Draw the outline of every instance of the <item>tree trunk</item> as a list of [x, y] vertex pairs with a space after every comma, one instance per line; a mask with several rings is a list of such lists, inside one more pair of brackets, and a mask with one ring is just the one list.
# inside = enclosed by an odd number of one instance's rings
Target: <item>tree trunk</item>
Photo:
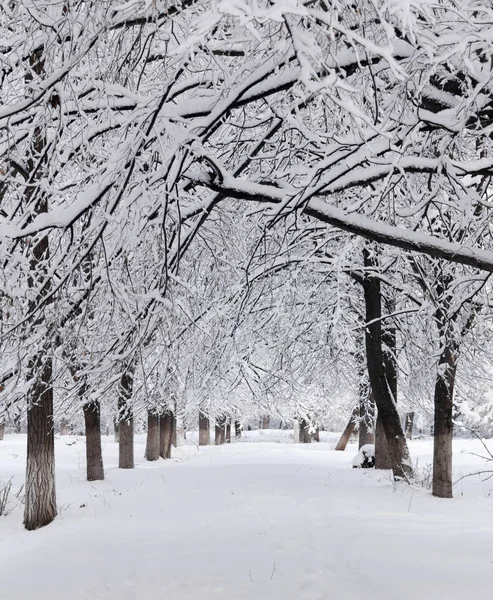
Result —
[[225, 438], [225, 434], [226, 418], [222, 416], [221, 417], [217, 417], [216, 421], [215, 430], [215, 445], [220, 445], [224, 444]]
[[57, 514], [56, 499], [53, 405], [52, 370], [52, 358], [48, 355], [42, 356], [40, 352], [30, 370], [35, 378], [28, 392], [27, 431], [27, 460], [25, 494], [24, 527], [29, 530], [34, 530], [51, 523]]
[[270, 425], [270, 415], [264, 415], [262, 419], [262, 429], [269, 429]]
[[[397, 403], [397, 368], [395, 356], [396, 356], [396, 334], [395, 327], [391, 327], [388, 323], [382, 332], [382, 343], [385, 347], [385, 351], [383, 352], [385, 372], [389, 388], [395, 403]], [[392, 470], [392, 461], [388, 444], [382, 420], [378, 414], [376, 426], [375, 445], [375, 469], [382, 470]], [[387, 312], [389, 314], [395, 310], [395, 303], [387, 302]]]
[[226, 425], [225, 434], [225, 442], [227, 443], [231, 443], [231, 421], [228, 421]]
[[104, 480], [104, 474], [102, 454], [100, 415], [100, 406], [99, 402], [94, 402], [83, 405], [83, 410], [85, 425], [86, 447], [86, 465], [87, 481]]
[[311, 436], [309, 430], [309, 422], [304, 419], [300, 419], [299, 424], [299, 437], [300, 443], [311, 443]]
[[4, 438], [5, 428], [5, 423], [0, 423], [0, 440], [1, 442]]
[[119, 387], [119, 402], [118, 400], [119, 412], [118, 428], [119, 434], [119, 468], [126, 469], [130, 469], [134, 468], [134, 432], [133, 411], [130, 402], [133, 389], [133, 366], [129, 366], [126, 371], [122, 374]]
[[235, 423], [235, 438], [240, 440], [242, 432], [241, 431], [241, 425], [240, 421], [236, 420]]
[[384, 470], [390, 470], [393, 468], [386, 436], [381, 419], [377, 416], [375, 432], [375, 469]]
[[351, 416], [347, 425], [342, 434], [340, 439], [335, 448], [336, 451], [345, 451], [348, 442], [355, 428], [357, 419], [359, 414], [359, 405], [354, 407]]
[[160, 451], [159, 453], [162, 458], [167, 459], [171, 459], [171, 452], [173, 435], [174, 425], [174, 415], [171, 410], [167, 410], [162, 413], [160, 417]]
[[[370, 382], [378, 411], [388, 443], [394, 477], [407, 479], [413, 476], [413, 470], [407, 444], [398, 413], [392, 388], [396, 389], [396, 372], [393, 357], [384, 356], [383, 347], [381, 317], [382, 318], [380, 284], [380, 280], [376, 277], [369, 275], [367, 270], [363, 286], [364, 290], [367, 326], [365, 332], [366, 352]], [[370, 256], [369, 251], [364, 251], [365, 267], [369, 269], [375, 267], [375, 262]]]
[[114, 439], [115, 443], [119, 443], [119, 437], [120, 439], [119, 432], [119, 424], [117, 418], [115, 418], [113, 422], [114, 426]]
[[405, 431], [406, 439], [411, 440], [412, 440], [413, 436], [414, 416], [415, 412], [408, 412], [407, 414], [406, 412], [405, 427]]
[[442, 498], [452, 498], [452, 450], [453, 428], [453, 400], [458, 353], [452, 344], [446, 344], [439, 361], [434, 397], [434, 440], [433, 463], [433, 476], [432, 495]]
[[155, 461], [159, 459], [160, 442], [160, 438], [159, 415], [153, 410], [148, 410], [148, 416], [147, 437], [146, 442], [145, 457], [147, 461]]
[[199, 446], [206, 446], [210, 445], [210, 421], [207, 415], [201, 411], [199, 411]]
[[314, 432], [313, 434], [313, 438], [316, 442], [320, 442], [320, 436], [319, 427], [317, 427]]

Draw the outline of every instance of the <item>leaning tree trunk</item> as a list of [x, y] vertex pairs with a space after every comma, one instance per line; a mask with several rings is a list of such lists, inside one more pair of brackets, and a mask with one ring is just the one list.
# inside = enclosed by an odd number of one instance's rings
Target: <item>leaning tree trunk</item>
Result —
[[210, 445], [210, 421], [207, 415], [201, 411], [199, 411], [199, 446], [206, 446]]
[[173, 435], [174, 425], [174, 415], [171, 410], [167, 410], [162, 413], [160, 417], [160, 456], [165, 459], [171, 459], [171, 452]]
[[413, 436], [414, 418], [415, 413], [413, 411], [406, 413], [405, 426], [405, 431], [406, 439], [411, 440], [412, 440]]
[[27, 465], [26, 474], [24, 524], [26, 529], [34, 530], [51, 523], [57, 514], [55, 480], [54, 427], [53, 412], [52, 357], [48, 354], [43, 357], [40, 351], [30, 370], [35, 379], [28, 391], [27, 431]]
[[85, 424], [86, 446], [86, 463], [87, 481], [104, 480], [104, 474], [102, 454], [100, 413], [100, 403], [96, 401], [83, 405], [83, 411]]
[[[407, 478], [414, 476], [407, 444], [398, 413], [393, 393], [392, 386], [396, 384], [396, 380], [390, 364], [396, 362], [384, 356], [381, 319], [382, 315], [380, 281], [377, 277], [370, 275], [367, 269], [363, 286], [364, 290], [367, 326], [365, 330], [366, 352], [370, 384], [373, 391], [377, 408], [387, 440], [394, 478]], [[365, 265], [366, 269], [375, 268], [375, 262], [370, 256], [369, 251], [364, 252]]]
[[129, 366], [122, 375], [119, 387], [119, 399], [118, 403], [119, 411], [118, 427], [119, 437], [119, 468], [126, 469], [130, 469], [134, 468], [134, 432], [133, 411], [130, 404], [133, 388], [133, 366]]
[[458, 351], [451, 343], [446, 343], [439, 361], [434, 397], [434, 438], [432, 495], [442, 498], [452, 498], [452, 450], [453, 428], [453, 401]]
[[148, 416], [147, 437], [146, 442], [145, 457], [147, 461], [155, 461], [159, 459], [159, 453], [160, 447], [159, 443], [160, 439], [159, 422], [159, 416], [157, 412], [153, 410], [148, 410]]
[[341, 436], [335, 448], [336, 451], [345, 451], [348, 442], [355, 428], [356, 424], [359, 414], [359, 405], [354, 407], [348, 423]]

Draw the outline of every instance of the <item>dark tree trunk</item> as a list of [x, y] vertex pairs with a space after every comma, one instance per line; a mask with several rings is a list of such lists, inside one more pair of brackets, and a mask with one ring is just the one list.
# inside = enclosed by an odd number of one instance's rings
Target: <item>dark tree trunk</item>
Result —
[[412, 440], [413, 436], [414, 418], [414, 412], [408, 412], [406, 414], [405, 427], [405, 431], [406, 439], [411, 440]]
[[133, 388], [133, 368], [131, 365], [123, 374], [120, 381], [118, 407], [119, 405], [119, 419], [118, 423], [119, 439], [119, 468], [126, 469], [130, 469], [134, 468], [134, 434], [133, 411], [130, 404]]
[[224, 444], [225, 438], [225, 434], [226, 418], [222, 416], [216, 419], [215, 432], [215, 445], [220, 445]]
[[[385, 348], [383, 352], [385, 372], [389, 388], [395, 403], [397, 403], [397, 382], [396, 345], [396, 329], [387, 323], [382, 332], [382, 342]], [[392, 461], [385, 431], [381, 418], [378, 415], [376, 424], [375, 447], [375, 469], [384, 470], [392, 470]], [[390, 314], [395, 310], [395, 302], [386, 302], [387, 313]]]
[[225, 442], [227, 443], [231, 443], [231, 423], [229, 420], [226, 425], [225, 436]]
[[150, 410], [148, 413], [148, 422], [145, 455], [146, 460], [151, 461], [155, 461], [159, 459], [160, 441], [160, 436], [159, 415], [154, 411]]
[[[381, 319], [382, 315], [380, 281], [377, 277], [369, 275], [367, 270], [364, 282], [364, 290], [367, 326], [365, 331], [366, 351], [370, 383], [374, 396], [380, 419], [387, 439], [394, 477], [407, 479], [413, 476], [413, 470], [407, 444], [395, 403], [394, 391], [397, 382], [395, 364], [395, 356], [390, 357], [388, 351], [384, 357]], [[365, 267], [369, 269], [375, 266], [375, 261], [370, 257], [369, 252], [364, 251]]]
[[348, 442], [355, 428], [358, 416], [359, 416], [359, 405], [354, 407], [350, 418], [348, 423], [341, 436], [335, 448], [336, 451], [345, 451]]
[[[54, 343], [50, 336], [50, 324], [45, 322], [44, 310], [37, 319], [30, 325], [41, 326], [46, 330], [46, 342], [29, 362], [29, 386], [27, 394], [27, 458], [25, 492], [24, 526], [30, 531], [49, 524], [57, 515], [56, 500], [53, 404], [52, 369], [52, 347]], [[48, 199], [41, 186], [35, 185], [46, 173], [46, 133], [41, 126], [35, 126], [26, 160], [26, 170], [29, 175], [29, 184], [25, 188], [23, 200], [31, 216], [48, 212]], [[51, 291], [51, 282], [48, 267], [50, 256], [48, 234], [31, 245], [30, 268], [28, 285], [37, 296], [29, 304], [29, 312], [33, 311], [39, 303]], [[45, 46], [39, 44], [28, 58], [32, 69], [26, 76], [25, 80], [29, 89], [32, 84], [35, 74], [41, 79], [45, 76], [44, 61]]]
[[302, 443], [311, 443], [311, 436], [309, 432], [309, 422], [304, 419], [300, 419], [299, 424], [299, 442]]
[[264, 415], [262, 419], [262, 429], [269, 429], [270, 425], [270, 415]]
[[320, 434], [319, 427], [317, 427], [314, 432], [313, 434], [313, 438], [316, 442], [320, 442]]
[[162, 413], [160, 417], [160, 451], [159, 453], [162, 458], [167, 459], [171, 459], [171, 452], [173, 435], [174, 425], [174, 415], [172, 411], [168, 410]]
[[359, 448], [367, 444], [375, 444], [375, 406], [373, 394], [366, 384], [364, 385], [360, 391], [359, 420]]
[[93, 402], [84, 405], [83, 410], [85, 425], [86, 447], [86, 463], [87, 481], [104, 480], [104, 474], [102, 454], [100, 414], [100, 406], [99, 402]]
[[42, 357], [40, 352], [30, 371], [35, 378], [28, 392], [27, 431], [27, 462], [25, 492], [25, 500], [24, 523], [26, 529], [34, 530], [51, 523], [57, 514], [56, 499], [53, 406], [52, 370], [52, 359], [50, 355]]
[[390, 470], [393, 468], [386, 436], [381, 419], [377, 416], [375, 431], [375, 469], [384, 470]]
[[236, 439], [240, 439], [241, 437], [241, 424], [239, 420], [235, 421], [235, 437]]
[[210, 421], [207, 415], [201, 411], [199, 411], [199, 446], [205, 446], [210, 445]]
[[433, 476], [432, 495], [442, 498], [452, 498], [452, 450], [453, 428], [453, 401], [458, 351], [452, 344], [446, 344], [439, 361], [439, 372], [436, 380], [434, 396], [434, 441], [433, 464]]
[[0, 423], [0, 440], [1, 442], [4, 438], [5, 428], [5, 423]]

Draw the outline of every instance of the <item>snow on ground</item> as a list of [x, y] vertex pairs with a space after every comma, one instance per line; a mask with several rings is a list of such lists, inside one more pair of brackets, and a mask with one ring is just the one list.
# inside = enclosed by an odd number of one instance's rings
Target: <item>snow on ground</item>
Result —
[[[175, 450], [175, 459], [149, 464], [143, 459], [145, 436], [136, 436], [136, 469], [127, 471], [117, 469], [118, 448], [111, 438], [103, 437], [106, 481], [93, 483], [84, 481], [84, 438], [66, 436], [56, 441], [57, 474], [60, 514], [53, 524], [35, 532], [23, 531], [21, 505], [0, 520], [1, 600], [182, 600], [251, 600], [456, 599], [490, 594], [493, 586], [493, 483], [473, 476], [457, 483], [455, 500], [436, 499], [424, 488], [393, 483], [388, 473], [350, 468], [357, 449], [354, 443], [343, 453], [332, 450], [337, 434], [323, 434], [321, 444], [293, 445], [291, 431], [245, 432], [243, 443], [198, 449], [191, 435], [186, 446]], [[25, 436], [8, 435], [0, 445], [0, 479], [12, 477], [16, 490], [22, 482], [25, 459]], [[482, 453], [479, 441], [454, 441], [456, 476], [485, 468], [484, 461], [470, 453]], [[412, 441], [411, 452], [422, 468], [431, 462], [432, 441]]]

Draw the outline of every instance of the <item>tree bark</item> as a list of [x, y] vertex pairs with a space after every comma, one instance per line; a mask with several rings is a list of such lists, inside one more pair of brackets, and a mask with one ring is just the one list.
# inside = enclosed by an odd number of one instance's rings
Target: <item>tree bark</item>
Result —
[[1, 442], [4, 438], [5, 428], [5, 423], [0, 423], [0, 440]]
[[119, 468], [126, 469], [130, 469], [134, 468], [134, 432], [133, 411], [130, 402], [133, 389], [133, 367], [130, 365], [122, 375], [119, 388], [119, 402], [118, 400], [119, 412], [118, 428], [119, 436]]
[[300, 443], [311, 443], [311, 436], [309, 430], [309, 425], [308, 421], [304, 419], [300, 419], [299, 424], [299, 437]]
[[199, 411], [199, 446], [205, 446], [210, 445], [210, 421], [207, 415], [201, 411]]
[[316, 427], [316, 428], [313, 434], [313, 438], [316, 442], [320, 442], [320, 432], [319, 427]]
[[92, 402], [84, 405], [83, 410], [85, 425], [86, 447], [86, 465], [87, 481], [104, 480], [104, 474], [102, 454], [100, 414], [100, 406], [99, 402]]
[[241, 437], [241, 425], [240, 421], [236, 420], [235, 423], [235, 437], [236, 439], [240, 439]]
[[145, 457], [147, 461], [155, 461], [159, 459], [160, 441], [160, 436], [159, 415], [153, 410], [148, 410], [148, 416], [147, 437], [146, 442]]
[[220, 445], [224, 444], [225, 438], [225, 434], [226, 418], [222, 416], [217, 417], [215, 427], [215, 445]]
[[444, 498], [452, 498], [452, 451], [453, 429], [453, 400], [458, 353], [453, 344], [447, 343], [440, 357], [434, 395], [434, 437], [432, 494], [437, 497]]
[[397, 381], [394, 357], [390, 357], [388, 351], [384, 357], [382, 334], [382, 314], [380, 284], [380, 280], [368, 273], [368, 269], [375, 267], [375, 262], [370, 256], [369, 252], [365, 249], [364, 256], [366, 271], [363, 287], [365, 299], [366, 319], [367, 326], [365, 332], [366, 350], [369, 378], [378, 411], [388, 443], [394, 477], [408, 479], [413, 476], [413, 471], [410, 457], [405, 437], [397, 410], [394, 393]]
[[405, 431], [406, 439], [411, 440], [412, 440], [413, 436], [414, 416], [415, 413], [413, 411], [406, 413], [405, 427]]
[[[36, 350], [36, 355], [29, 361], [28, 374], [29, 386], [27, 394], [27, 458], [25, 492], [24, 524], [26, 529], [33, 530], [49, 524], [57, 515], [56, 500], [52, 374], [53, 370], [52, 353], [53, 339], [50, 339], [50, 324], [45, 321], [45, 310], [30, 325], [45, 327], [45, 344]], [[34, 128], [26, 163], [26, 170], [30, 178], [30, 185], [26, 186], [23, 200], [32, 217], [48, 212], [48, 198], [40, 186], [36, 185], [45, 175], [47, 135], [40, 125]], [[35, 293], [35, 299], [29, 302], [29, 311], [32, 312], [38, 304], [51, 291], [51, 282], [48, 267], [50, 255], [48, 234], [32, 244], [28, 285]], [[44, 55], [45, 49], [41, 43], [31, 54], [29, 60], [31, 69], [25, 76], [27, 88], [31, 90], [35, 76], [42, 80], [46, 75]]]
[[171, 409], [163, 412], [160, 416], [160, 451], [159, 453], [162, 458], [167, 459], [171, 459], [171, 452], [173, 435], [174, 423], [174, 415]]
[[28, 391], [27, 432], [27, 460], [25, 494], [24, 527], [29, 530], [35, 530], [52, 522], [57, 513], [56, 500], [53, 404], [52, 371], [52, 356], [42, 356], [40, 352], [30, 370], [35, 378]]
[[264, 415], [262, 418], [262, 429], [269, 429], [270, 425], [270, 415]]
[[348, 442], [355, 428], [357, 419], [359, 414], [359, 405], [354, 407], [350, 418], [348, 423], [341, 436], [335, 448], [336, 451], [345, 451]]
[[379, 417], [377, 417], [375, 429], [375, 469], [384, 470], [392, 470], [392, 462], [386, 437], [382, 421]]
[[229, 421], [226, 423], [225, 436], [225, 442], [227, 443], [231, 443], [231, 421]]

